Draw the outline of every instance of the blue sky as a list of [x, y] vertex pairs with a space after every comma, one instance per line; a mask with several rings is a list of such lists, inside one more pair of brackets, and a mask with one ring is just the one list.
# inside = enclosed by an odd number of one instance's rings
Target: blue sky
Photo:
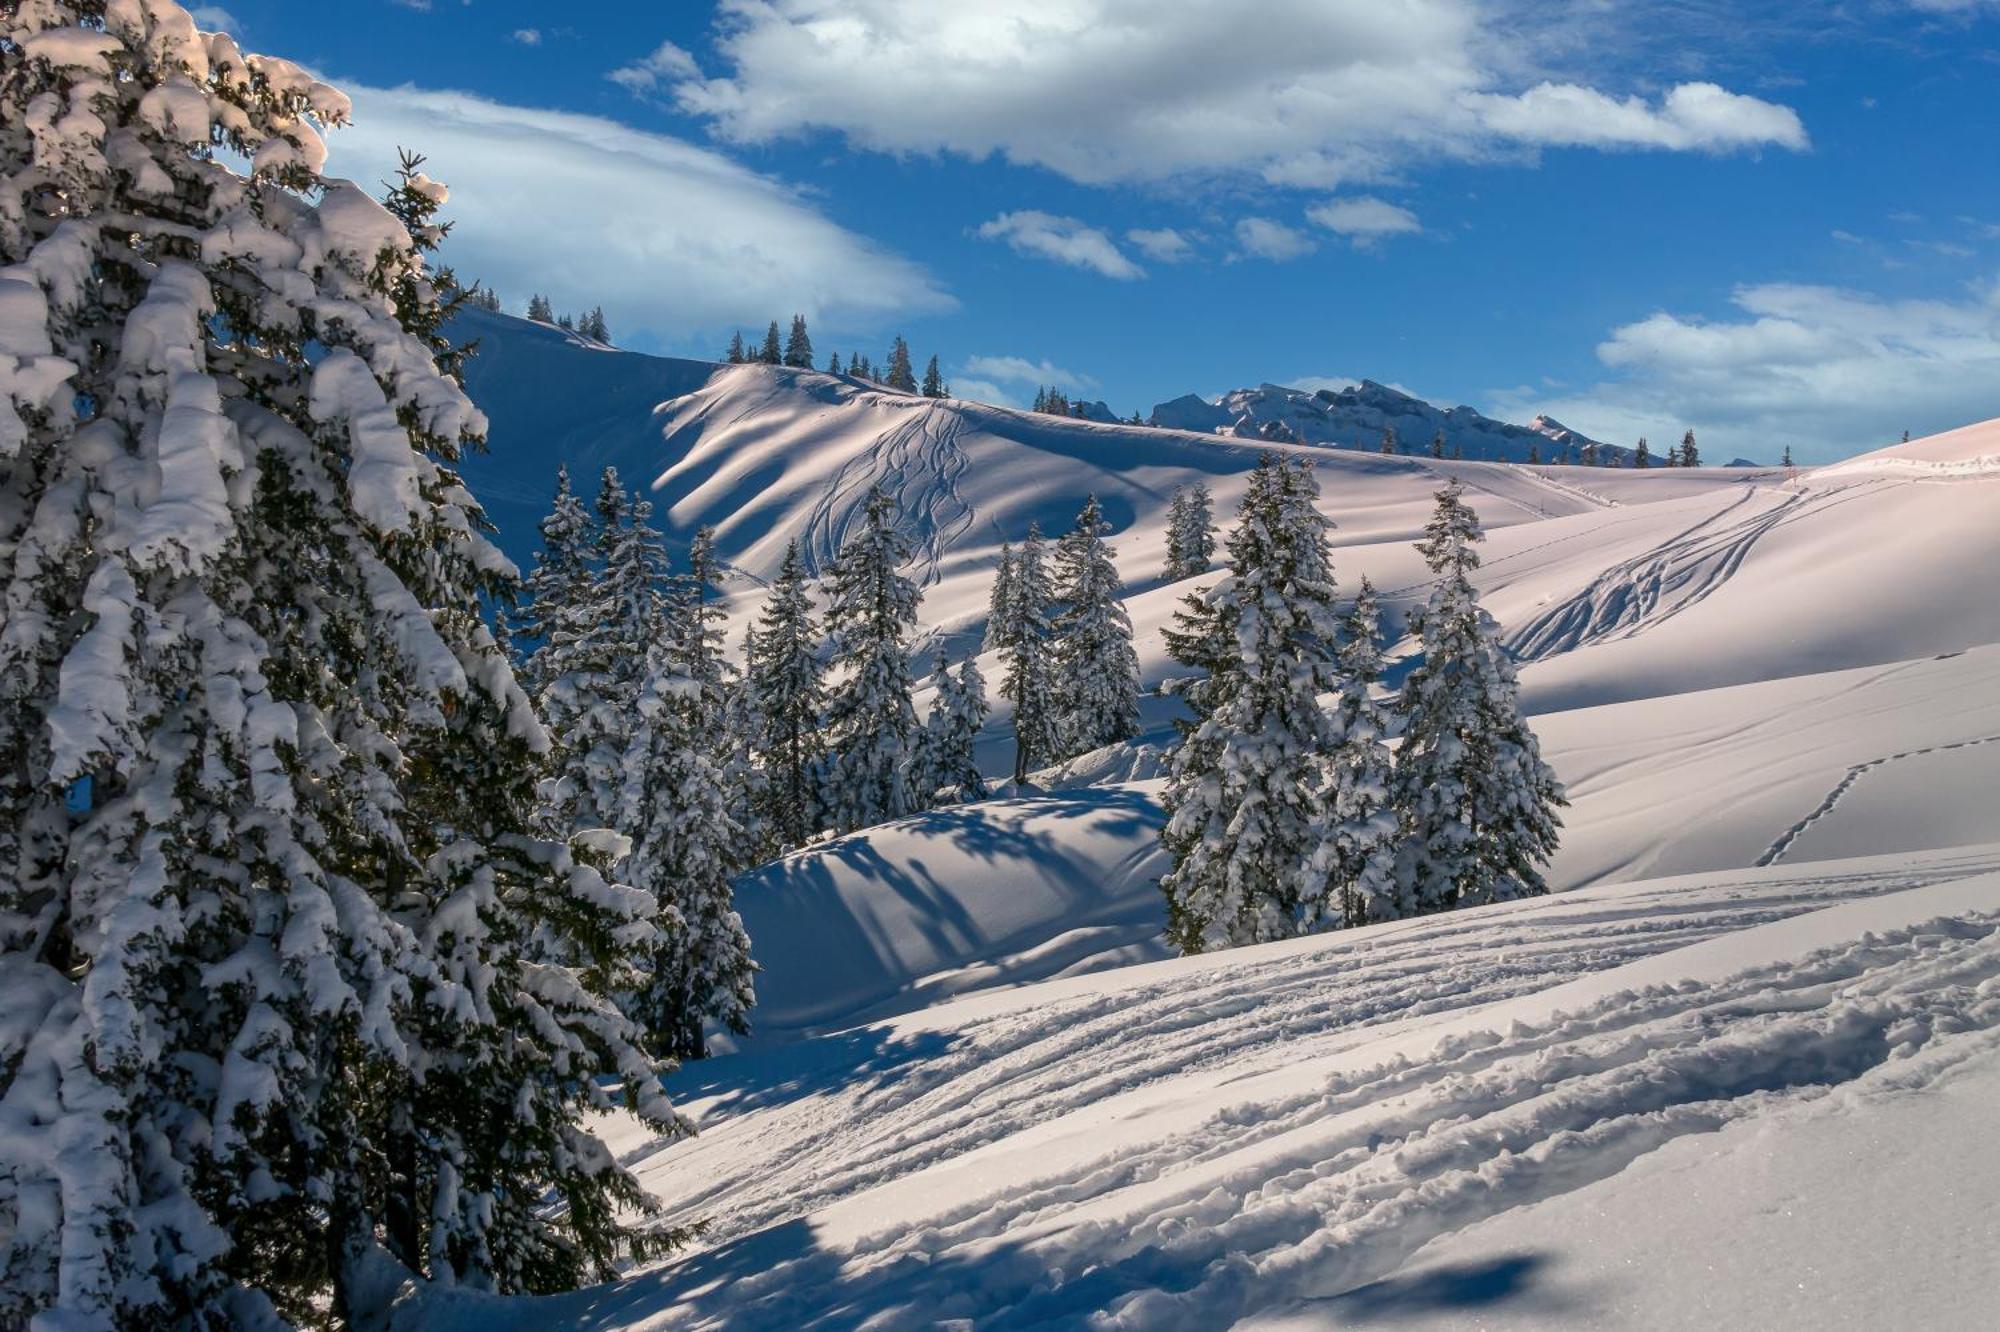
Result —
[[562, 309], [602, 304], [621, 343], [642, 350], [713, 356], [732, 331], [807, 312], [819, 350], [880, 352], [899, 331], [971, 395], [1021, 402], [1048, 381], [1130, 412], [1169, 397], [1270, 380], [1310, 386], [1367, 377], [1521, 421], [1541, 410], [1614, 443], [1699, 430], [1708, 456], [1828, 458], [2000, 413], [2000, 0], [1861, 0], [1821, 5], [1492, 0], [980, 0], [773, 0], [557, 6], [501, 0], [343, 0], [339, 6], [231, 0], [197, 10], [256, 49], [307, 63], [355, 96], [356, 125], [333, 136], [332, 172], [379, 178], [399, 142], [423, 150], [454, 191], [452, 258], [517, 308], [540, 289]]

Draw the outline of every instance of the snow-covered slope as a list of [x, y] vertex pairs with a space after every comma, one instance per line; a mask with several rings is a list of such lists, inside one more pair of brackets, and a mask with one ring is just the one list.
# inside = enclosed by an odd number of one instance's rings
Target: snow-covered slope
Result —
[[[528, 1304], [463, 1298], [410, 1311], [420, 1326], [652, 1328], [1150, 1327], [1503, 1326], [1989, 1326], [1999, 1159], [1980, 1114], [2000, 1077], [2000, 894], [2000, 607], [1988, 572], [2000, 558], [2000, 421], [1821, 469], [1606, 469], [1457, 462], [1294, 444], [1316, 461], [1343, 584], [1374, 579], [1393, 630], [1427, 588], [1412, 542], [1443, 479], [1463, 480], [1488, 529], [1480, 589], [1519, 657], [1532, 721], [1572, 798], [1550, 899], [1195, 959], [1166, 959], [1160, 928], [1157, 785], [1138, 746], [1089, 756], [1058, 785], [862, 832], [786, 859], [743, 880], [737, 897], [763, 966], [756, 1034], [736, 1051], [674, 1075], [703, 1135], [668, 1147], [619, 1127], [619, 1145], [677, 1217], [714, 1220], [702, 1251], [615, 1286]], [[715, 526], [738, 620], [752, 612], [789, 539], [823, 565], [872, 484], [893, 490], [917, 545], [930, 642], [961, 652], [979, 639], [994, 556], [1034, 520], [1053, 533], [1094, 493], [1110, 516], [1147, 685], [1175, 672], [1160, 635], [1185, 587], [1163, 581], [1164, 513], [1174, 486], [1204, 480], [1225, 523], [1260, 447], [1190, 418], [1182, 430], [1093, 423], [904, 395], [813, 372], [655, 360], [483, 315], [471, 387], [494, 421], [493, 452], [467, 472], [523, 558], [559, 457], [584, 471], [610, 461], [649, 487], [674, 538]], [[1879, 1153], [1915, 1131], [1954, 1152], [1948, 1198], [1936, 1154]], [[1148, 740], [1165, 736], [1173, 703], [1145, 699]], [[997, 771], [1008, 722], [1001, 706], [986, 738]]]
[[1338, 1326], [1367, 1311], [1449, 1309], [1461, 1275], [1515, 1257], [1508, 1236], [1534, 1235], [1530, 1269], [1488, 1292], [1500, 1308], [1542, 1292], [1538, 1268], [1567, 1276], [1571, 1325], [1657, 1326], [1705, 1305], [1717, 1326], [1864, 1327], [1838, 1285], [1801, 1282], [1794, 1270], [1737, 1263], [1737, 1284], [1692, 1298], [1652, 1272], [1622, 1273], [1595, 1259], [1585, 1205], [1630, 1217], [1629, 1251], [1671, 1241], [1681, 1272], [1723, 1257], [1773, 1198], [1738, 1182], [1691, 1226], [1688, 1205], [1646, 1207], [1660, 1169], [1743, 1145], [1762, 1126], [1798, 1127], [1804, 1152], [1855, 1139], [1855, 1118], [1894, 1125], [1951, 1096], [1961, 1227], [1940, 1226], [1924, 1191], [1907, 1186], [1862, 1199], [1855, 1180], [1800, 1174], [1786, 1205], [1817, 1226], [1860, 1217], [1874, 1243], [1873, 1272], [1906, 1253], [1938, 1280], [1898, 1295], [1904, 1325], [1974, 1327], [1993, 1310], [1982, 1207], [2000, 1149], [1971, 1127], [2000, 1055], [2000, 847], [1948, 854], [1767, 869], [1611, 888], [1118, 971], [956, 1001], [908, 1017], [708, 1062], [681, 1078], [703, 1135], [666, 1148], [627, 1134], [622, 1153], [686, 1217], [713, 1222], [704, 1252], [618, 1286], [505, 1307], [473, 1297], [427, 1309], [423, 1326], [665, 1328], [1131, 1327]]

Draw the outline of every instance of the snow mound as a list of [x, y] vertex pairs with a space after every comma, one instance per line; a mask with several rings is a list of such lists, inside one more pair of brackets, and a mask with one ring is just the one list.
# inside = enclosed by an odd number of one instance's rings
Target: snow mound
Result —
[[1815, 470], [1818, 477], [1874, 473], [1902, 474], [1942, 478], [1986, 477], [2000, 472], [2000, 418], [1895, 445]]

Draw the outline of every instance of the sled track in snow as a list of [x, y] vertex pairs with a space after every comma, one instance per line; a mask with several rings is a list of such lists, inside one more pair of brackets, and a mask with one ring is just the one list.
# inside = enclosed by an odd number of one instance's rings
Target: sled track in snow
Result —
[[1508, 636], [1508, 645], [1520, 661], [1540, 660], [1596, 642], [1631, 637], [1704, 601], [1734, 576], [1759, 540], [1780, 526], [1858, 497], [1853, 493], [1870, 482], [1830, 490], [1784, 493], [1775, 503], [1746, 515], [1738, 511], [1757, 506], [1761, 493], [1753, 489], [1646, 552], [1611, 567], [1576, 594], [1534, 618]]
[[977, 516], [957, 486], [970, 461], [957, 443], [965, 418], [936, 404], [928, 404], [877, 438], [865, 452], [845, 462], [813, 505], [804, 524], [801, 545], [810, 569], [817, 575], [827, 569], [861, 513], [869, 490], [880, 484], [896, 499], [901, 529], [916, 538], [914, 559], [919, 568], [918, 585], [926, 586], [939, 580], [943, 561], [953, 544], [972, 527]]
[[[963, 1192], [925, 1227], [864, 1238], [846, 1252], [778, 1250], [707, 1309], [702, 1257], [661, 1278], [685, 1287], [686, 1324], [729, 1310], [731, 1327], [833, 1328], [856, 1309], [893, 1311], [870, 1327], [913, 1328], [956, 1317], [982, 1328], [1075, 1327], [1086, 1311], [1114, 1309], [1135, 1328], [1224, 1327], [1251, 1306], [1334, 1295], [1385, 1276], [1430, 1239], [1508, 1209], [1607, 1177], [1668, 1141], [1871, 1079], [1921, 1079], [2000, 1040], [2000, 917], [1980, 917], [1877, 936], [1718, 982], [1617, 994], [1557, 1018], [1454, 1038], [1427, 1055], [1333, 1073], [1314, 1088], [1148, 1138], [1116, 1135], [1034, 1180], [963, 1174]], [[1324, 954], [1301, 954], [1001, 1013], [955, 1031], [945, 1049], [881, 1050], [859, 1070], [843, 1060], [816, 1086], [787, 1085], [784, 1104], [739, 1119], [728, 1131], [757, 1136], [756, 1174], [710, 1180], [700, 1197], [678, 1199], [682, 1217], [715, 1206], [718, 1241], [743, 1237], [1163, 1078], [1226, 1065], [1230, 1084], [1359, 1043], [1383, 1025], [1474, 1008], [1720, 935], [1848, 900], [1977, 872], [1972, 858], [1923, 870], [1836, 873], [1804, 882], [1730, 882], [1569, 904], [1551, 898], [1507, 921], [1421, 921]], [[662, 1187], [682, 1177], [673, 1160], [699, 1138], [661, 1157]]]

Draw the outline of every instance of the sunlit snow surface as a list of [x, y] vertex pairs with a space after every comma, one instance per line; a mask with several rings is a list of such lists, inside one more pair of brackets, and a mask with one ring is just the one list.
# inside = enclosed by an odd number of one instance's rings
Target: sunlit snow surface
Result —
[[[1988, 423], [1814, 472], [1506, 467], [1314, 450], [1344, 586], [1368, 574], [1387, 595], [1392, 626], [1425, 588], [1410, 544], [1443, 477], [1463, 479], [1490, 532], [1479, 586], [1517, 654], [1535, 727], [1573, 800], [1549, 899], [1194, 959], [1165, 959], [1160, 930], [1157, 786], [1142, 750], [1094, 756], [1052, 789], [924, 815], [793, 856], [746, 879], [738, 897], [764, 967], [755, 1036], [669, 1080], [702, 1136], [666, 1147], [614, 1122], [614, 1144], [678, 1219], [711, 1221], [699, 1249], [623, 1283], [541, 1301], [429, 1300], [407, 1311], [413, 1326], [470, 1328], [1581, 1327], [1986, 1327], [2000, 1324], [2000, 1147], [2000, 815], [1999, 424]], [[928, 403], [818, 374], [629, 357], [493, 318], [471, 387], [494, 421], [494, 453], [468, 469], [522, 559], [557, 456], [647, 482], [674, 537], [715, 524], [739, 626], [793, 536], [823, 562], [872, 483], [897, 491], [916, 538], [928, 649], [975, 646], [998, 545], [1036, 520], [1053, 533], [1095, 492], [1111, 517], [1148, 687], [1174, 672], [1158, 636], [1186, 587], [1161, 583], [1164, 508], [1175, 484], [1205, 478], [1225, 524], [1256, 447], [1179, 432], [1068, 422], [956, 402]], [[1166, 738], [1172, 703], [1147, 700], [1148, 741]], [[994, 772], [1006, 762], [1004, 707], [987, 737]]]

